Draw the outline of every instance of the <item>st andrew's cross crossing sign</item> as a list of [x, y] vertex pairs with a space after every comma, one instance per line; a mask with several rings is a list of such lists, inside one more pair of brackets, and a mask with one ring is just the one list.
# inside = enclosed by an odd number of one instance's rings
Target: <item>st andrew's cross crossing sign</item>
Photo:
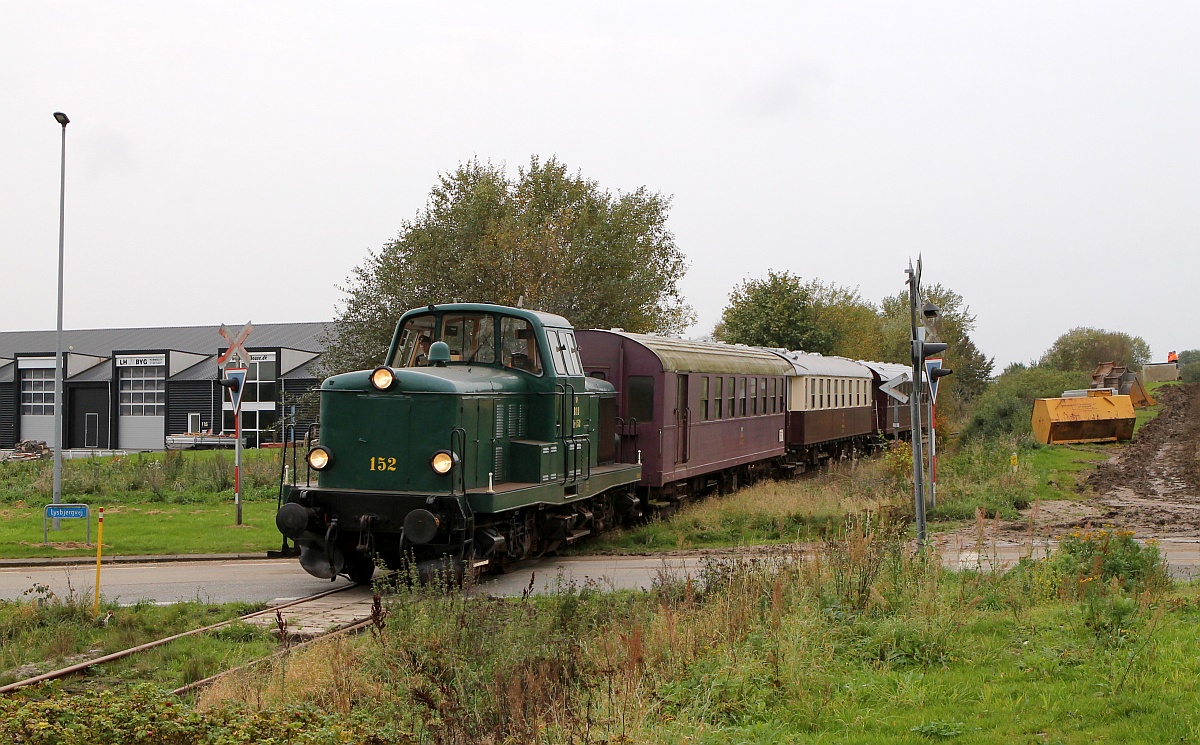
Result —
[[240, 359], [243, 364], [251, 363], [251, 358], [244, 345], [252, 329], [252, 324], [248, 322], [237, 336], [233, 337], [228, 327], [222, 324], [218, 332], [229, 344], [225, 352], [218, 356], [217, 360], [218, 364], [224, 366], [232, 358], [235, 362]]

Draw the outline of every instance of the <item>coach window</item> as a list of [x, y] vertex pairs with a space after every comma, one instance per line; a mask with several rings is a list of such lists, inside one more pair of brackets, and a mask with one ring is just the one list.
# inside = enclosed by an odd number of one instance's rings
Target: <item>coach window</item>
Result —
[[771, 384], [771, 413], [777, 413], [777, 391], [778, 379], [772, 377]]
[[730, 376], [727, 380], [728, 403], [727, 418], [733, 418], [736, 414], [735, 406], [736, 402], [736, 390], [735, 388], [736, 378]]
[[653, 420], [654, 386], [654, 378], [649, 376], [630, 376], [628, 392], [629, 417], [639, 422], [647, 422]]
[[710, 417], [710, 410], [709, 389], [710, 381], [709, 376], [701, 376], [701, 399], [702, 421], [708, 421]]
[[767, 379], [763, 377], [760, 381], [760, 388], [759, 390], [761, 411], [764, 415], [768, 413], [767, 396]]
[[723, 418], [723, 377], [719, 376], [714, 378], [715, 388], [714, 395], [715, 407], [715, 417], [718, 421]]
[[758, 415], [758, 399], [757, 390], [758, 378], [749, 378], [749, 388], [750, 410], [751, 415]]

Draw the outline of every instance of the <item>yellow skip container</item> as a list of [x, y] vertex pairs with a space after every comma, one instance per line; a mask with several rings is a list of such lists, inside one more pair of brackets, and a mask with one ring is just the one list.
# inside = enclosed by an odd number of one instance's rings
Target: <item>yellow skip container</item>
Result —
[[1088, 390], [1087, 396], [1040, 399], [1035, 401], [1032, 418], [1032, 427], [1036, 439], [1043, 444], [1091, 443], [1126, 441], [1132, 439], [1135, 421], [1135, 414], [1131, 397], [1127, 395], [1115, 395], [1108, 389]]

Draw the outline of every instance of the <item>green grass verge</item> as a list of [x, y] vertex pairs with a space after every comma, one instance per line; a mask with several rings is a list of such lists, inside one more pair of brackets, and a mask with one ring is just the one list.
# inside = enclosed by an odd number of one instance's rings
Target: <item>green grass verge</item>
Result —
[[[226, 504], [197, 504], [179, 505], [152, 503], [117, 505], [110, 502], [105, 510], [103, 555], [190, 554], [223, 553], [261, 553], [280, 547], [281, 537], [274, 523], [276, 500], [243, 502], [243, 525], [235, 525], [235, 510], [231, 496]], [[61, 520], [61, 531], [49, 531], [50, 544], [43, 544], [43, 511], [41, 506], [31, 507], [19, 504], [0, 506], [0, 558], [34, 558], [94, 556], [96, 552], [97, 525], [94, 512], [91, 522], [92, 545], [86, 545], [84, 520]]]

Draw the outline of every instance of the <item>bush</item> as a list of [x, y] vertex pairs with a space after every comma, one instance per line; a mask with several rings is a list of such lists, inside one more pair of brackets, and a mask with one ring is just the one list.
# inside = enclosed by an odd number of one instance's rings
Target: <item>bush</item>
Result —
[[1200, 382], [1200, 362], [1193, 362], [1185, 364], [1180, 367], [1181, 378], [1183, 382]]
[[1000, 376], [977, 400], [973, 408], [970, 419], [963, 433], [966, 439], [993, 438], [1009, 435], [1025, 436], [1031, 433], [1031, 420], [1034, 401], [1039, 398], [1059, 397], [1064, 390], [1084, 388], [1090, 384], [1090, 376], [1083, 372], [1065, 372], [1041, 367], [1023, 368], [1013, 367]]

